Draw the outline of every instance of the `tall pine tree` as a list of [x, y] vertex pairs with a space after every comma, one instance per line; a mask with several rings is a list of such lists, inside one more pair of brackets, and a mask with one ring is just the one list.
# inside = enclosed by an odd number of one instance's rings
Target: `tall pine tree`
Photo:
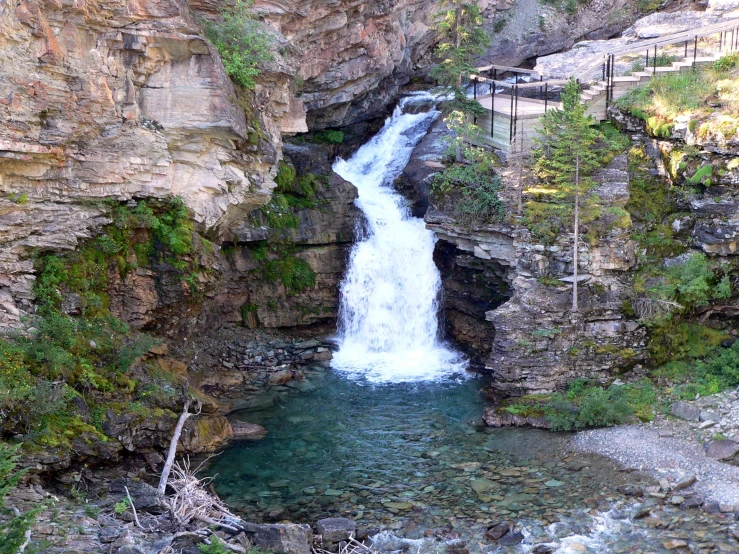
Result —
[[573, 239], [572, 312], [578, 312], [578, 274], [579, 216], [581, 199], [593, 186], [592, 175], [599, 166], [599, 159], [595, 146], [601, 134], [594, 125], [595, 121], [585, 113], [586, 107], [581, 103], [579, 84], [573, 79], [567, 83], [562, 94], [562, 109], [554, 109], [547, 112], [540, 120], [539, 136], [534, 139], [535, 146], [532, 152], [535, 172], [541, 178], [557, 189], [562, 197], [572, 199], [574, 210]]
[[[442, 89], [453, 97], [450, 107], [451, 111], [469, 115], [480, 114], [485, 111], [478, 102], [467, 97], [463, 85], [465, 77], [476, 71], [472, 64], [474, 59], [483, 53], [490, 42], [490, 38], [484, 30], [482, 14], [477, 4], [456, 0], [441, 0], [442, 10], [436, 15], [436, 29], [439, 35], [439, 43], [434, 55], [440, 60], [431, 70], [431, 75]], [[462, 162], [462, 144], [464, 137], [459, 137], [459, 129], [454, 129], [450, 126], [455, 135], [456, 149], [456, 162]]]

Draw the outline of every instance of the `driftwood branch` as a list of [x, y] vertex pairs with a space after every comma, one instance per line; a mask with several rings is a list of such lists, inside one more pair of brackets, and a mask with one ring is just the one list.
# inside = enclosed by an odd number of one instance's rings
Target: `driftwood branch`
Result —
[[637, 316], [641, 319], [650, 319], [675, 313], [683, 310], [684, 306], [676, 302], [672, 301], [646, 297], [640, 297], [632, 300], [632, 305]]
[[143, 528], [139, 520], [135, 505], [133, 500], [127, 487], [128, 486], [124, 486], [125, 491], [130, 505], [133, 513], [135, 523], [138, 528], [143, 529]]
[[185, 401], [182, 413], [179, 418], [173, 434], [165, 464], [161, 475], [157, 491], [158, 498], [162, 501], [164, 498], [170, 472], [174, 463], [177, 447], [184, 425], [190, 415], [189, 409], [191, 401], [189, 397]]

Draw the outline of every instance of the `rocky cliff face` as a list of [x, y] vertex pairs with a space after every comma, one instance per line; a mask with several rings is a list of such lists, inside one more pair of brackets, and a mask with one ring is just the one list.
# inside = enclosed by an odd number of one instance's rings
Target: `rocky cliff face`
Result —
[[516, 66], [538, 57], [570, 48], [577, 42], [584, 40], [607, 39], [621, 32], [636, 20], [640, 12], [639, 3], [632, 0], [594, 0], [590, 2], [542, 2], [538, 0], [486, 0], [480, 3], [486, 6], [484, 13], [489, 31], [493, 37], [491, 46], [482, 58], [485, 62]]
[[237, 95], [216, 53], [203, 39], [186, 3], [96, 1], [73, 5], [25, 0], [0, 6], [0, 176], [0, 205], [4, 223], [0, 232], [0, 283], [3, 312], [0, 325], [12, 324], [22, 312], [31, 310], [33, 274], [32, 252], [72, 249], [110, 221], [104, 201], [124, 202], [133, 198], [181, 196], [200, 228], [221, 231], [239, 217], [267, 202], [274, 184], [269, 172], [279, 156], [282, 118], [290, 119], [284, 92], [293, 69], [287, 64], [267, 76], [271, 83], [253, 103], [260, 107], [248, 121], [236, 100]]
[[[575, 317], [570, 313], [572, 260], [571, 237], [562, 236], [549, 246], [536, 243], [527, 230], [515, 224], [498, 224], [471, 229], [460, 226], [442, 214], [431, 211], [426, 216], [427, 226], [435, 231], [440, 239], [436, 249], [444, 277], [445, 309], [449, 314], [447, 324], [453, 336], [482, 354], [485, 366], [493, 375], [493, 390], [504, 396], [551, 392], [577, 377], [606, 381], [616, 368], [631, 368], [644, 359], [646, 348], [646, 334], [643, 327], [623, 314], [620, 307], [630, 292], [630, 271], [635, 265], [634, 246], [627, 228], [613, 227], [606, 239], [595, 245], [580, 244], [580, 312]], [[629, 199], [626, 157], [621, 155], [595, 177], [598, 186], [596, 193], [610, 207], [624, 206]]]

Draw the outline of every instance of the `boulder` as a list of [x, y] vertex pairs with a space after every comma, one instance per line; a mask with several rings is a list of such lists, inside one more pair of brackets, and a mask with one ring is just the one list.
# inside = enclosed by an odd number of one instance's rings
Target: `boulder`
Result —
[[317, 521], [317, 531], [325, 543], [337, 543], [356, 536], [356, 524], [353, 520], [346, 518], [327, 518]]
[[672, 404], [671, 411], [672, 415], [681, 419], [692, 421], [699, 421], [701, 411], [699, 407], [687, 402], [679, 401]]
[[121, 497], [122, 498], [126, 496], [126, 488], [127, 488], [138, 511], [139, 510], [149, 511], [157, 513], [161, 513], [161, 507], [157, 495], [157, 490], [152, 486], [142, 481], [129, 478], [123, 478], [113, 481], [110, 485], [110, 493]]
[[498, 543], [501, 545], [516, 545], [520, 543], [525, 539], [524, 535], [520, 532], [514, 532], [506, 535], [499, 539]]
[[266, 550], [275, 554], [311, 554], [311, 548], [313, 537], [310, 526], [303, 524], [246, 524], [246, 530], [252, 543], [258, 548]]
[[711, 442], [706, 447], [706, 455], [711, 458], [734, 465], [739, 465], [739, 443], [728, 439], [724, 439]]
[[691, 475], [687, 477], [682, 479], [681, 479], [674, 485], [673, 490], [674, 492], [678, 492], [688, 488], [695, 484], [697, 480], [695, 475]]
[[258, 440], [264, 438], [268, 431], [263, 427], [256, 424], [239, 421], [232, 421], [231, 425], [233, 432], [234, 439], [253, 440]]
[[509, 532], [510, 528], [510, 524], [507, 522], [500, 522], [490, 526], [484, 534], [484, 538], [491, 540], [497, 541], [502, 537]]

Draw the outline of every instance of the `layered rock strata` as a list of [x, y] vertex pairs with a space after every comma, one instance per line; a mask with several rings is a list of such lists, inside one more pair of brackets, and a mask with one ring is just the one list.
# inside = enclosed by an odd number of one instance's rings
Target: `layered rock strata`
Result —
[[[493, 373], [493, 389], [502, 396], [552, 392], [562, 388], [572, 379], [585, 378], [603, 382], [608, 380], [616, 368], [632, 367], [645, 357], [646, 329], [622, 313], [621, 306], [629, 293], [629, 270], [635, 266], [634, 245], [626, 228], [613, 227], [606, 238], [594, 246], [581, 242], [579, 254], [580, 312], [574, 316], [571, 312], [572, 241], [570, 236], [562, 236], [551, 246], [537, 244], [526, 230], [516, 225], [500, 224], [471, 229], [462, 227], [446, 216], [432, 211], [426, 215], [427, 226], [436, 232], [439, 239], [437, 250], [450, 252], [460, 266], [481, 267], [500, 281], [496, 288], [497, 298], [482, 319], [468, 310], [467, 315], [487, 340], [492, 336], [491, 348], [485, 350], [485, 367]], [[598, 185], [596, 192], [607, 206], [624, 206], [628, 200], [628, 175], [625, 156], [620, 156], [594, 177]], [[459, 296], [445, 294], [445, 307], [453, 312], [459, 311]], [[464, 281], [451, 275], [451, 280], [445, 283], [445, 290], [462, 290]]]
[[292, 125], [286, 85], [295, 69], [286, 62], [274, 68], [258, 98], [248, 101], [259, 108], [247, 119], [215, 50], [204, 40], [186, 2], [138, 2], [135, 7], [115, 0], [97, 1], [78, 6], [24, 0], [17, 3], [0, 5], [0, 150], [0, 206], [3, 222], [0, 234], [1, 325], [13, 324], [24, 311], [32, 311], [33, 252], [72, 249], [110, 222], [103, 200], [125, 201], [143, 197], [180, 196], [202, 229], [222, 229], [268, 200], [274, 184], [270, 172], [280, 153], [282, 120], [288, 128]]

